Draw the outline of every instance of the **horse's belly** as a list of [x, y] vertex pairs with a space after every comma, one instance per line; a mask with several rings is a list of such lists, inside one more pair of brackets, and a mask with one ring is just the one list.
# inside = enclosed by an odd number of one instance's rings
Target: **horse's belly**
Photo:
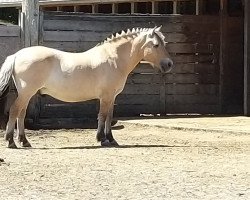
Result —
[[40, 93], [42, 94], [46, 94], [51, 96], [62, 101], [69, 102], [77, 102], [89, 100], [98, 98], [98, 94], [94, 91], [96, 91], [95, 88], [85, 88], [77, 86], [71, 88], [63, 87], [65, 86], [59, 84], [55, 85], [54, 85], [51, 87], [48, 86], [41, 89], [40, 88]]

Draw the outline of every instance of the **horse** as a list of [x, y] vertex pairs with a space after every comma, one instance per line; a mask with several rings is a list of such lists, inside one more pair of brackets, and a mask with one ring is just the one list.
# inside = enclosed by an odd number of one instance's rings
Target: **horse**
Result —
[[32, 96], [38, 92], [41, 94], [46, 94], [65, 102], [77, 102], [95, 99], [99, 99], [100, 105], [98, 116], [98, 121], [96, 139], [103, 146], [117, 146], [119, 145], [112, 135], [111, 124], [113, 116], [113, 111], [115, 99], [118, 94], [122, 92], [129, 74], [136, 66], [142, 60], [149, 62], [152, 66], [157, 68], [164, 73], [169, 72], [173, 67], [173, 63], [168, 52], [165, 47], [166, 45], [165, 38], [161, 31], [161, 26], [152, 28], [135, 28], [126, 30], [109, 37], [94, 47], [84, 52], [76, 53], [66, 52], [42, 46], [35, 46], [24, 48], [14, 54], [7, 57], [0, 70], [0, 97], [8, 85], [10, 77], [12, 77], [17, 90], [18, 96], [10, 108], [8, 120], [4, 137], [9, 148], [17, 148], [13, 138], [16, 121], [17, 123], [17, 135], [18, 141], [22, 147], [32, 147], [26, 136], [24, 130], [24, 121], [28, 104]]

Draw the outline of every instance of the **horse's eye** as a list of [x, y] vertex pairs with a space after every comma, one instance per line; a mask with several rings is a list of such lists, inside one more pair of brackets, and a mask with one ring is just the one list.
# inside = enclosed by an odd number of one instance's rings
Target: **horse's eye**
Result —
[[159, 46], [159, 44], [155, 44], [154, 47], [154, 48], [158, 48]]

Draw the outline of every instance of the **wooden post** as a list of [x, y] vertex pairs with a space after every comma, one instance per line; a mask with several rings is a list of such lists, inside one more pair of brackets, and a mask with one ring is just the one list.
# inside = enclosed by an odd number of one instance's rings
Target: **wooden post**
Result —
[[155, 14], [155, 6], [154, 2], [151, 2], [151, 14]]
[[118, 13], [118, 5], [114, 3], [112, 5], [112, 14]]
[[131, 2], [131, 14], [135, 14], [137, 11], [137, 7], [136, 9], [137, 4], [136, 6], [135, 2]]
[[200, 4], [200, 0], [196, 0], [196, 15], [199, 15], [200, 7], [199, 2]]
[[173, 2], [173, 14], [177, 14], [177, 1], [175, 0]]
[[94, 13], [98, 13], [98, 4], [92, 4], [92, 11], [93, 15]]
[[221, 114], [227, 112], [226, 109], [226, 101], [225, 96], [226, 98], [225, 83], [225, 79], [224, 75], [225, 71], [225, 68], [228, 64], [227, 58], [228, 52], [227, 45], [227, 0], [220, 0], [220, 62], [219, 60], [220, 68], [220, 87], [219, 91], [220, 105], [220, 112]]
[[244, 22], [244, 115], [249, 116], [250, 116], [250, 4], [249, 0], [245, 0], [244, 5], [244, 11], [245, 15]]
[[[26, 47], [35, 46], [39, 44], [39, 9], [38, 0], [23, 0], [22, 3], [21, 24], [21, 35], [23, 47]], [[40, 97], [39, 95], [35, 95], [30, 101], [29, 106], [27, 112], [27, 118], [31, 119], [33, 126], [38, 120], [38, 119], [40, 111], [40, 105], [41, 107], [40, 101]]]
[[23, 0], [22, 3], [22, 18], [23, 22], [21, 23], [22, 27], [21, 26], [22, 31], [23, 35], [22, 33], [23, 38], [22, 38], [24, 42], [24, 46], [26, 47], [38, 45], [39, 25], [39, 9], [38, 0]]

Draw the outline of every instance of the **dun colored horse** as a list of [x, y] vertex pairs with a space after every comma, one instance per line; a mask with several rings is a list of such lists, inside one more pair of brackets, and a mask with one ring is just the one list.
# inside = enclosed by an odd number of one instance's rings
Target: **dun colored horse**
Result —
[[5, 135], [5, 139], [9, 148], [17, 148], [13, 139], [15, 124], [17, 119], [17, 132], [18, 140], [23, 147], [32, 147], [24, 134], [24, 120], [29, 101], [35, 93], [47, 94], [53, 97], [66, 102], [76, 102], [96, 99], [100, 99], [100, 108], [98, 116], [97, 141], [100, 141], [102, 146], [113, 146], [118, 145], [111, 132], [111, 123], [113, 115], [113, 110], [115, 98], [123, 89], [129, 74], [141, 60], [147, 61], [164, 72], [170, 71], [173, 66], [173, 62], [169, 57], [169, 53], [166, 51], [164, 37], [160, 31], [161, 27], [147, 29], [145, 28], [129, 29], [107, 39], [103, 42], [85, 52], [79, 53], [69, 53], [50, 48], [39, 46], [25, 48], [12, 55], [8, 56], [1, 68], [0, 73], [0, 96], [4, 91], [8, 84], [10, 78], [12, 75], [18, 93], [18, 97], [10, 108], [9, 117]]

